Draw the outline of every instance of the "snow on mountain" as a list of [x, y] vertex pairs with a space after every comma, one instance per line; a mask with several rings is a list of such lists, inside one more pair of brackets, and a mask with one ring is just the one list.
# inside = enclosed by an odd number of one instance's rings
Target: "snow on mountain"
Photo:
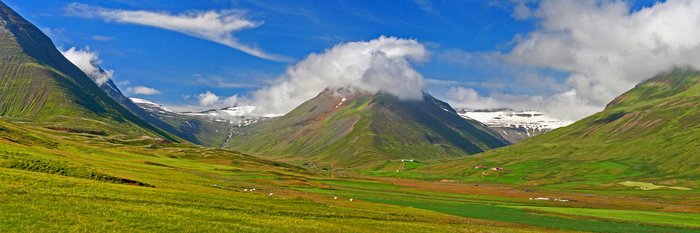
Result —
[[141, 98], [130, 98], [131, 101], [140, 107], [153, 114], [159, 115], [161, 117], [172, 117], [176, 115], [185, 116], [200, 117], [211, 120], [211, 121], [224, 122], [239, 126], [246, 126], [257, 122], [262, 119], [263, 119], [275, 116], [258, 116], [253, 113], [256, 108], [255, 106], [243, 106], [231, 107], [220, 109], [214, 109], [198, 112], [177, 112], [169, 109], [160, 104]]
[[183, 114], [189, 115], [210, 116], [208, 117], [223, 118], [239, 117], [250, 116], [254, 116], [253, 111], [257, 108], [254, 106], [241, 106], [237, 107], [232, 107], [220, 109], [216, 109], [208, 110], [200, 112], [184, 112]]
[[566, 126], [574, 122], [571, 121], [563, 121], [545, 115], [544, 113], [536, 111], [517, 111], [510, 109], [471, 110], [463, 109], [456, 109], [459, 115], [465, 118], [473, 119], [483, 123], [495, 130], [504, 137], [512, 142], [515, 142], [550, 131], [554, 129]]
[[154, 112], [163, 114], [164, 113], [175, 113], [174, 111], [170, 110], [163, 106], [159, 104], [145, 99], [139, 98], [130, 97], [129, 99], [135, 104], [140, 107], [141, 107], [150, 112], [154, 113]]

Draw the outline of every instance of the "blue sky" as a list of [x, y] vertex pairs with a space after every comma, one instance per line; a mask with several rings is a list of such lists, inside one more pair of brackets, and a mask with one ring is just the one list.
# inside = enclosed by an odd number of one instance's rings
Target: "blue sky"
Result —
[[[575, 87], [570, 80], [580, 70], [566, 67], [511, 59], [514, 49], [519, 51], [535, 32], [550, 33], [559, 29], [545, 25], [557, 15], [533, 14], [539, 10], [547, 12], [539, 1], [517, 0], [488, 1], [478, 0], [454, 1], [268, 1], [246, 0], [149, 1], [121, 0], [108, 1], [4, 0], [4, 2], [47, 33], [62, 50], [74, 47], [99, 53], [102, 68], [114, 71], [113, 79], [123, 91], [131, 87], [142, 86], [157, 89], [160, 93], [150, 95], [128, 94], [142, 97], [173, 106], [198, 106], [197, 96], [208, 91], [222, 98], [235, 95], [244, 96], [271, 83], [285, 73], [285, 69], [303, 60], [311, 53], [321, 53], [335, 45], [349, 42], [374, 40], [383, 35], [417, 41], [427, 49], [427, 59], [411, 64], [427, 80], [424, 89], [437, 97], [447, 99], [458, 106], [460, 99], [456, 87], [474, 91], [477, 96], [463, 101], [482, 102], [494, 101], [490, 104], [475, 104], [476, 107], [509, 107], [507, 99], [537, 97], [546, 99]], [[106, 19], [104, 15], [82, 16], [70, 11], [77, 6], [84, 7], [83, 11], [139, 11], [175, 15], [209, 11], [217, 12], [235, 10], [235, 16], [257, 24], [251, 27], [231, 32], [237, 43], [277, 58], [262, 58], [208, 39], [166, 29]], [[637, 11], [649, 8], [657, 8], [654, 1], [622, 1], [623, 9], [619, 13], [632, 19]], [[587, 5], [594, 14], [616, 9], [616, 2], [600, 1]], [[580, 3], [566, 1], [569, 5], [552, 3], [545, 7], [567, 9]], [[513, 103], [514, 108], [548, 108], [537, 104]], [[564, 32], [576, 26], [568, 25]], [[600, 103], [590, 103], [600, 108]]]

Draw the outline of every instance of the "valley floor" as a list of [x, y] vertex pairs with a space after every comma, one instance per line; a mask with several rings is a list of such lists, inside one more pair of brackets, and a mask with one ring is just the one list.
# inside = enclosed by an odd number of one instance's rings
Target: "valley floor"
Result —
[[301, 168], [228, 151], [178, 144], [170, 144], [142, 139], [129, 139], [81, 133], [71, 133], [0, 121], [0, 232], [126, 232], [137, 231], [170, 232], [398, 232], [550, 232], [573, 231], [614, 232], [700, 232], [700, 194], [694, 190], [539, 190], [520, 186], [438, 181], [423, 181], [410, 179], [369, 176], [342, 177], [315, 174]]

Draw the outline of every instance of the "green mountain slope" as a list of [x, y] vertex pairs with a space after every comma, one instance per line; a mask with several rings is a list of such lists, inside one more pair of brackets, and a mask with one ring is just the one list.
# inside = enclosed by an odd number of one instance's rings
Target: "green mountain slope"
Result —
[[388, 94], [362, 94], [342, 88], [337, 90], [328, 89], [279, 119], [254, 124], [241, 133], [237, 134], [230, 140], [229, 147], [270, 158], [306, 163], [314, 162], [337, 167], [353, 167], [370, 168], [393, 159], [405, 159], [430, 160], [467, 155], [506, 145], [506, 141], [482, 124], [475, 121], [469, 121], [459, 117], [449, 105], [426, 94], [422, 101], [401, 101]]
[[[700, 178], [700, 107], [700, 72], [692, 69], [678, 69], [662, 74], [640, 84], [631, 90], [612, 101], [605, 110], [565, 127], [509, 147], [491, 151], [471, 158], [423, 168], [424, 173], [456, 175], [468, 179], [530, 184], [585, 185], [596, 187], [603, 185], [611, 185], [623, 181], [646, 181], [670, 186], [679, 185], [698, 187]], [[482, 177], [482, 171], [473, 168], [477, 165], [504, 167], [505, 171], [497, 173], [486, 172], [486, 176]]]
[[56, 49], [51, 40], [37, 28], [17, 14], [3, 3], [0, 2], [0, 116], [20, 121], [27, 121], [46, 126], [68, 129], [80, 128], [80, 130], [107, 131], [121, 134], [157, 136], [172, 140], [178, 140], [166, 132], [145, 122], [111, 99], [89, 78], [85, 74], [69, 61]]

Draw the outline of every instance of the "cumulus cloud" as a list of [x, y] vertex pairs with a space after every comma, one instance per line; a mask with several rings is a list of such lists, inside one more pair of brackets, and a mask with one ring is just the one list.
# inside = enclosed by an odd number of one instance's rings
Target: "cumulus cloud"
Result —
[[102, 61], [99, 59], [99, 55], [97, 52], [93, 51], [88, 48], [81, 50], [72, 47], [69, 49], [61, 52], [64, 56], [81, 70], [97, 84], [101, 86], [102, 85], [112, 78], [114, 74], [114, 70], [104, 70], [99, 67]]
[[142, 86], [135, 86], [133, 87], [127, 87], [126, 91], [128, 92], [126, 93], [141, 95], [154, 95], [162, 93], [158, 90], [153, 88]]
[[249, 105], [256, 106], [254, 115], [269, 116], [282, 115], [290, 111], [302, 103], [314, 97], [326, 88], [333, 88], [350, 87], [356, 90], [374, 94], [380, 92], [388, 93], [404, 100], [422, 99], [422, 91], [425, 82], [423, 76], [412, 67], [414, 63], [424, 62], [428, 55], [424, 46], [415, 40], [403, 39], [382, 36], [371, 41], [353, 42], [339, 44], [321, 53], [311, 54], [301, 61], [288, 67], [285, 72], [267, 86], [256, 90], [245, 96], [236, 95], [223, 98], [209, 91], [196, 96], [200, 106], [214, 108]]
[[211, 41], [239, 50], [250, 55], [265, 59], [277, 61], [288, 61], [289, 59], [282, 56], [267, 53], [259, 48], [239, 42], [233, 33], [243, 30], [260, 26], [262, 22], [255, 21], [248, 19], [244, 11], [238, 10], [210, 11], [192, 11], [180, 14], [172, 14], [164, 12], [155, 12], [140, 10], [133, 10], [111, 9], [78, 3], [73, 3], [68, 5], [66, 11], [69, 15], [74, 16], [88, 18], [100, 18], [106, 21], [111, 22], [148, 26], [177, 32], [202, 39]]
[[197, 99], [200, 105], [205, 106], [210, 106], [214, 105], [218, 103], [220, 99], [220, 97], [213, 93], [209, 91], [204, 92], [206, 93], [202, 93], [197, 96]]
[[415, 40], [403, 39], [382, 36], [371, 41], [353, 42], [339, 44], [321, 53], [309, 55], [302, 61], [287, 68], [285, 73], [270, 86], [255, 91], [246, 99], [236, 99], [241, 103], [255, 105], [260, 114], [284, 114], [305, 101], [311, 99], [326, 88], [351, 87], [371, 93], [384, 92], [405, 100], [422, 98], [422, 91], [424, 84], [423, 76], [414, 69], [412, 64], [424, 61], [427, 57], [427, 52], [424, 46]]
[[453, 104], [462, 104], [459, 100], [468, 101], [475, 105], [481, 102], [491, 103], [490, 107], [520, 107], [529, 109], [538, 108], [549, 111], [561, 118], [576, 120], [601, 110], [610, 101], [642, 81], [650, 78], [675, 66], [700, 68], [700, 1], [690, 0], [670, 0], [634, 11], [626, 1], [587, 0], [545, 0], [540, 2], [538, 8], [520, 16], [532, 17], [540, 25], [536, 30], [516, 37], [513, 50], [503, 55], [506, 62], [516, 65], [556, 70], [568, 74], [563, 83], [547, 81], [544, 77], [537, 79], [549, 84], [560, 91], [547, 95], [518, 96], [502, 94], [497, 92], [482, 96], [470, 91], [454, 90], [450, 98]]
[[541, 22], [541, 29], [532, 32], [520, 40], [508, 56], [511, 61], [527, 65], [547, 67], [572, 73], [567, 81], [583, 104], [593, 106], [603, 106], [616, 96], [631, 88], [636, 84], [674, 66], [685, 66], [700, 67], [700, 1], [690, 0], [671, 0], [632, 12], [626, 1], [588, 1], [558, 0], [542, 2], [535, 15]]

